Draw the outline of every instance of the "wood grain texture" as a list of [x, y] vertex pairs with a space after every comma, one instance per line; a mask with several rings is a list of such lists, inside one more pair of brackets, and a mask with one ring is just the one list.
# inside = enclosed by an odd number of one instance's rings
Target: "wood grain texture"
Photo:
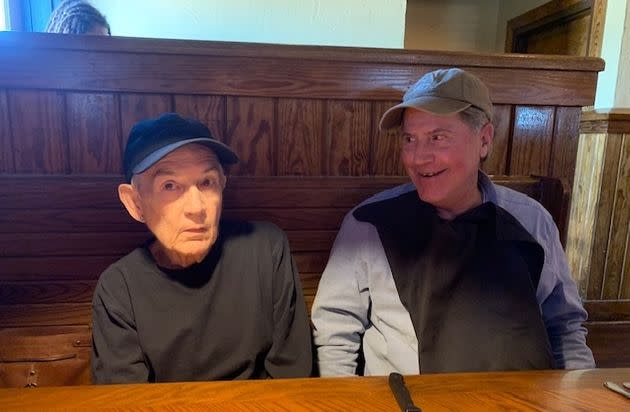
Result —
[[372, 120], [371, 103], [360, 101], [329, 101], [326, 106], [325, 147], [324, 152], [327, 156], [326, 175], [333, 176], [363, 176], [369, 174], [369, 154]]
[[[568, 227], [568, 237], [566, 251], [570, 270], [577, 284], [580, 296], [589, 296], [588, 286], [591, 281], [591, 266], [595, 229], [597, 218], [604, 160], [604, 154], [606, 135], [601, 133], [594, 134], [581, 134], [576, 161], [576, 168], [570, 210], [570, 219]], [[600, 278], [597, 282], [601, 285], [602, 272]]]
[[570, 187], [572, 187], [574, 179], [579, 138], [579, 130], [581, 110], [579, 107], [558, 107], [555, 113], [555, 120], [549, 170], [546, 175], [567, 179]]
[[270, 98], [227, 97], [227, 122], [226, 141], [240, 158], [240, 162], [236, 165], [230, 167], [230, 173], [234, 175], [265, 176], [274, 175], [277, 163], [275, 145], [275, 100]]
[[5, 90], [0, 90], [0, 173], [14, 173], [15, 171], [13, 155], [14, 157], [14, 152], [12, 143], [11, 132], [9, 121], [9, 109]]
[[384, 101], [382, 102], [374, 102], [372, 105], [372, 116], [373, 120], [372, 127], [370, 162], [370, 174], [378, 176], [405, 176], [407, 175], [400, 159], [400, 132], [395, 129], [386, 132], [379, 129], [379, 123], [382, 116], [390, 107], [401, 102], [399, 101]]
[[2, 271], [0, 271], [0, 282], [23, 281], [27, 282], [34, 281], [59, 280], [95, 280], [106, 268], [117, 260], [117, 256], [40, 256], [29, 256], [25, 257], [1, 257]]
[[[0, 271], [0, 282], [32, 282], [65, 281], [87, 281], [96, 280], [104, 270], [121, 256], [114, 255], [102, 256], [52, 256], [48, 255], [40, 256], [35, 255], [26, 257], [1, 257], [2, 271]], [[300, 271], [304, 273], [321, 273], [328, 258], [328, 250], [324, 251], [323, 248], [332, 244], [336, 233], [323, 231], [316, 233], [306, 233], [298, 238], [294, 238], [293, 242], [297, 246], [292, 248], [292, 254]], [[323, 246], [318, 251], [300, 251], [300, 249], [316, 249], [312, 244]], [[300, 243], [309, 244], [300, 248]]]
[[65, 126], [64, 96], [61, 92], [22, 91], [7, 91], [7, 98], [9, 107], [12, 141], [13, 148], [15, 155], [14, 160], [16, 173], [66, 173], [69, 169], [68, 149]]
[[589, 322], [630, 322], [630, 301], [626, 300], [584, 300], [584, 306], [589, 314]]
[[226, 116], [225, 97], [221, 96], [203, 96], [181, 95], [176, 95], [174, 101], [175, 111], [182, 116], [193, 118], [205, 124], [210, 130], [214, 138], [220, 141], [225, 141], [226, 127]]
[[592, 351], [598, 368], [615, 367], [630, 367], [630, 352], [627, 345], [630, 340], [630, 322], [589, 322], [585, 324], [588, 331], [587, 340], [587, 344]]
[[553, 137], [554, 119], [554, 107], [549, 107], [517, 106], [515, 110], [511, 156], [511, 161], [509, 170], [509, 174], [518, 175], [526, 174], [547, 175], [549, 168], [550, 156]]
[[144, 119], [156, 117], [163, 113], [173, 111], [173, 100], [172, 96], [155, 94], [144, 94], [124, 93], [119, 96], [120, 102], [121, 138], [121, 148], [125, 147], [131, 128], [139, 121]]
[[604, 275], [603, 294], [603, 299], [620, 299], [625, 297], [625, 290], [621, 288], [624, 275], [625, 258], [627, 247], [628, 235], [630, 228], [630, 134], [624, 134], [622, 138], [621, 152], [614, 191], [614, 195], [611, 222]]
[[[23, 410], [25, 406], [35, 409], [47, 408], [54, 404], [69, 409], [91, 409], [105, 405], [111, 410], [189, 410], [196, 409], [230, 411], [335, 411], [350, 410], [373, 411], [393, 411], [399, 409], [385, 376], [373, 377], [275, 379], [232, 382], [228, 381], [131, 385], [102, 385], [29, 389], [22, 388], [0, 389], [0, 408], [7, 411]], [[627, 399], [604, 388], [601, 382], [608, 380], [620, 382], [627, 378], [630, 369], [603, 369], [580, 371], [547, 371], [441, 374], [405, 376], [405, 382], [414, 403], [424, 410], [476, 410], [493, 411], [497, 410], [594, 411], [622, 410], [627, 407]]]
[[73, 149], [69, 152], [71, 173], [122, 173], [122, 157], [119, 109], [119, 103], [116, 97], [111, 94], [67, 93], [66, 102], [68, 145]]
[[601, 57], [601, 52], [603, 44], [603, 38], [606, 15], [607, 4], [607, 0], [593, 0], [593, 3], [591, 13], [592, 14], [590, 31], [588, 49], [588, 56], [595, 57]]
[[64, 281], [55, 280], [57, 281], [28, 281], [0, 282], [0, 301], [3, 305], [20, 304], [18, 305], [29, 304], [71, 303], [82, 303], [91, 302], [94, 289], [96, 285], [96, 281], [84, 281], [80, 280]]
[[486, 161], [482, 164], [482, 168], [486, 173], [500, 175], [506, 174], [508, 159], [508, 152], [510, 140], [512, 122], [512, 107], [508, 105], [493, 105], [493, 111], [494, 139], [491, 152]]
[[278, 164], [277, 175], [310, 176], [323, 175], [323, 143], [321, 138], [324, 134], [324, 101], [320, 100], [294, 99], [279, 99], [278, 104], [277, 127], [278, 132], [277, 139]]
[[[469, 69], [489, 85], [495, 104], [591, 105], [595, 94], [596, 72], [604, 67], [601, 59], [537, 58], [526, 56], [466, 55], [459, 53], [386, 51], [391, 61], [377, 61], [362, 50], [344, 50], [345, 57], [338, 51], [320, 47], [295, 48], [278, 46], [266, 56], [261, 45], [232, 45], [236, 53], [228, 51], [229, 47], [217, 47], [224, 54], [207, 55], [216, 44], [211, 42], [197, 43], [197, 49], [207, 47], [205, 53], [187, 53], [188, 45], [177, 51], [177, 44], [156, 40], [127, 39], [124, 44], [135, 44], [137, 48], [132, 53], [115, 49], [116, 42], [94, 44], [95, 50], [47, 47], [14, 50], [13, 36], [2, 33], [0, 37], [0, 87], [55, 89], [83, 91], [216, 95], [299, 98], [386, 100], [398, 99], [411, 82], [427, 72], [442, 67], [454, 66]], [[172, 54], [167, 51], [169, 45], [174, 45]], [[154, 50], [142, 53], [142, 48]], [[284, 49], [290, 54], [281, 55]]]
[[611, 226], [615, 195], [615, 190], [620, 161], [621, 151], [622, 135], [617, 135], [609, 134], [606, 139], [601, 185], [594, 235], [592, 253], [591, 268], [587, 293], [587, 299], [601, 299], [604, 295], [604, 287], [607, 256]]
[[53, 304], [38, 304], [0, 305], [0, 328], [12, 327], [47, 326], [82, 325], [91, 325], [91, 303], [55, 303]]

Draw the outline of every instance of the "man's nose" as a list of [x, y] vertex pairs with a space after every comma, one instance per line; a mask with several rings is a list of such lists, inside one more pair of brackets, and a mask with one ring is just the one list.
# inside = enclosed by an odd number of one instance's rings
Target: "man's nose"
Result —
[[421, 141], [417, 142], [414, 148], [413, 159], [415, 164], [423, 164], [432, 162], [435, 158], [434, 152], [430, 146], [430, 143]]
[[187, 191], [186, 196], [184, 207], [187, 214], [198, 214], [205, 213], [206, 200], [203, 194], [196, 186], [192, 185]]

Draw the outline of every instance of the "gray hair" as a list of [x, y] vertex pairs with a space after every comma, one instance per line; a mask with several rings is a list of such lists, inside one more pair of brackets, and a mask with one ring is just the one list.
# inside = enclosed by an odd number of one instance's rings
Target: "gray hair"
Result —
[[482, 129], [481, 128], [491, 121], [488, 117], [484, 111], [475, 107], [471, 106], [466, 109], [458, 113], [462, 121], [464, 121], [473, 131], [478, 132]]

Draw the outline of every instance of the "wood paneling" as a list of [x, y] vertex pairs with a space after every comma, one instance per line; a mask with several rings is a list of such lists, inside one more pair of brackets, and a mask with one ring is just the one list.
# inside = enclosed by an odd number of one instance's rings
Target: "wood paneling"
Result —
[[509, 173], [513, 175], [531, 174], [542, 175], [548, 175], [550, 155], [553, 136], [554, 124], [554, 107], [516, 106], [515, 113], [512, 145], [511, 148], [511, 163]]
[[566, 178], [570, 187], [572, 187], [576, 168], [575, 164], [577, 155], [579, 135], [581, 109], [578, 107], [558, 107], [555, 113], [555, 122], [553, 136], [553, 142], [551, 154], [549, 171], [545, 174], [550, 176]]
[[121, 147], [125, 147], [131, 128], [139, 121], [144, 119], [156, 117], [163, 113], [173, 111], [173, 96], [152, 94], [140, 94], [126, 93], [120, 95], [121, 141]]
[[14, 152], [12, 143], [10, 126], [9, 121], [9, 111], [6, 94], [5, 90], [0, 90], [0, 173], [11, 173], [15, 172], [13, 157]]
[[[581, 296], [592, 297], [591, 292], [588, 291], [588, 284], [594, 281], [591, 267], [593, 252], [593, 242], [598, 212], [598, 199], [599, 201], [604, 161], [604, 152], [606, 140], [606, 135], [602, 133], [582, 134], [577, 156], [575, 178], [575, 182], [573, 186], [568, 238], [566, 251], [570, 269], [577, 284]], [[600, 290], [603, 275], [600, 271], [598, 283]], [[600, 296], [599, 291], [596, 298]]]
[[67, 93], [66, 98], [66, 105], [67, 119], [66, 123], [69, 145], [73, 149], [69, 152], [71, 173], [122, 173], [120, 123], [118, 101], [113, 94], [104, 94]]
[[493, 144], [491, 153], [487, 159], [482, 165], [482, 169], [489, 174], [495, 174], [499, 175], [506, 174], [508, 163], [509, 143], [510, 141], [512, 121], [512, 106], [506, 105], [494, 105], [493, 110], [493, 123], [495, 131]]
[[91, 303], [55, 303], [53, 304], [35, 304], [13, 305], [0, 305], [0, 328], [38, 326], [44, 325], [51, 326], [78, 325], [91, 325]]
[[606, 145], [604, 155], [604, 165], [602, 173], [601, 187], [599, 199], [592, 250], [592, 255], [591, 268], [587, 292], [587, 299], [600, 299], [603, 297], [604, 285], [604, 277], [611, 226], [611, 220], [613, 211], [615, 191], [617, 176], [620, 160], [622, 139], [620, 135], [608, 135], [606, 139]]
[[372, 103], [372, 128], [370, 162], [370, 174], [379, 176], [384, 175], [405, 176], [406, 174], [400, 158], [401, 139], [399, 130], [395, 129], [387, 131], [381, 131], [379, 128], [379, 123], [382, 116], [388, 109], [400, 101], [384, 101]]
[[[219, 43], [146, 39], [111, 39], [107, 44], [98, 39], [87, 39], [81, 44], [29, 35], [16, 36], [12, 33], [0, 33], [0, 87], [22, 87], [25, 83], [34, 88], [84, 91], [160, 93], [301, 98], [386, 100], [399, 99], [403, 90], [413, 81], [426, 72], [440, 67], [451, 66], [466, 68], [477, 74], [489, 85], [494, 101], [499, 104], [572, 105], [589, 105], [594, 101], [596, 72], [604, 67], [601, 59], [547, 58], [531, 59], [520, 56], [475, 55], [439, 52], [410, 53], [359, 49], [336, 50], [324, 48], [297, 46], [227, 45]], [[24, 46], [40, 41], [38, 48]], [[93, 45], [93, 50], [86, 50], [86, 45]]]
[[11, 129], [15, 168], [18, 173], [65, 173], [69, 170], [68, 149], [66, 137], [65, 114], [65, 100], [63, 94], [59, 92], [21, 91], [8, 91], [7, 95], [9, 107]]
[[318, 176], [323, 174], [323, 159], [324, 113], [324, 101], [318, 100], [296, 99], [278, 99], [278, 115], [277, 119], [278, 141], [277, 147], [278, 157], [278, 175]]
[[176, 95], [174, 106], [177, 113], [185, 117], [190, 117], [198, 120], [207, 125], [211, 132], [214, 138], [221, 141], [225, 141], [226, 112], [225, 101], [225, 97], [219, 96], [204, 96]]
[[602, 297], [605, 299], [621, 299], [623, 294], [621, 287], [623, 275], [628, 236], [630, 225], [630, 134], [623, 135], [620, 153], [620, 161], [617, 173], [614, 194], [611, 222], [611, 229], [609, 233]]
[[274, 148], [275, 136], [275, 100], [270, 98], [227, 97], [227, 121], [226, 142], [233, 148], [240, 158], [240, 162], [230, 168], [230, 173], [235, 175], [268, 176], [275, 174], [277, 161]]
[[584, 306], [589, 314], [589, 322], [610, 322], [617, 321], [630, 322], [630, 300], [598, 300], [596, 301], [588, 300], [584, 302]]
[[587, 342], [593, 353], [598, 368], [619, 367], [630, 367], [630, 352], [628, 349], [628, 342], [630, 342], [630, 322], [617, 322], [613, 323], [603, 322], [589, 322], [585, 325], [588, 329]]
[[370, 103], [361, 101], [332, 101], [327, 105], [326, 122], [326, 136], [324, 153], [328, 153], [327, 160], [326, 175], [335, 176], [363, 176], [369, 174], [369, 155], [371, 128], [373, 122]]
[[75, 280], [69, 281], [41, 281], [4, 282], [0, 283], [0, 301], [3, 305], [18, 304], [38, 304], [61, 303], [80, 303], [91, 302], [94, 289], [96, 284], [96, 280], [88, 281]]

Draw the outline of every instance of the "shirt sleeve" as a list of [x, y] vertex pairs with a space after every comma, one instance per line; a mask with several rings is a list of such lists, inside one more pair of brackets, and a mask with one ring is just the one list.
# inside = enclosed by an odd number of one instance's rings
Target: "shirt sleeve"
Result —
[[544, 244], [545, 252], [545, 260], [537, 292], [537, 296], [550, 341], [555, 361], [558, 368], [573, 369], [586, 369], [595, 367], [593, 355], [586, 343], [586, 329], [583, 325], [587, 318], [587, 314], [580, 299], [576, 285], [571, 276], [565, 253], [561, 245], [557, 228], [550, 218], [546, 225]]
[[93, 335], [93, 343], [91, 365], [93, 382], [97, 384], [120, 383], [141, 383], [149, 381], [149, 371], [139, 341], [136, 329], [128, 290], [122, 274], [117, 270], [110, 267], [101, 276], [95, 290], [92, 305]]
[[369, 291], [366, 280], [367, 262], [363, 259], [361, 250], [366, 241], [366, 224], [359, 223], [350, 212], [344, 220], [333, 246], [329, 260], [321, 278], [313, 306], [311, 317], [314, 329], [314, 342], [317, 349], [318, 365], [321, 376], [344, 376], [357, 374], [357, 361], [363, 335], [369, 324], [368, 312], [370, 304]]
[[298, 271], [291, 255], [287, 238], [280, 229], [276, 229], [280, 234], [280, 240], [274, 243], [273, 252], [273, 261], [275, 266], [273, 270], [273, 320], [274, 324], [272, 345], [265, 360], [265, 369], [271, 378], [310, 377], [312, 372], [313, 359], [310, 328]]

